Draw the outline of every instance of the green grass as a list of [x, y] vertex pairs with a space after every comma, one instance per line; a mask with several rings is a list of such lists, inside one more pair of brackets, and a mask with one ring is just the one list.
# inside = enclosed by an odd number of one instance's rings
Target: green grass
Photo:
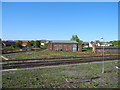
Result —
[[[117, 88], [118, 86], [118, 70], [114, 67], [119, 64], [117, 62], [113, 62], [111, 63], [105, 63], [105, 73], [101, 73], [102, 63], [79, 65], [75, 65], [60, 67], [42, 68], [41, 69], [23, 70], [19, 71], [3, 72], [2, 75], [3, 88]], [[90, 79], [92, 78], [96, 78], [96, 79]], [[68, 81], [68, 82], [66, 81], [67, 79]], [[95, 77], [99, 77], [97, 78]], [[89, 81], [90, 80], [92, 81]]]
[[[8, 59], [32, 59], [36, 58], [34, 59], [39, 58], [54, 58], [69, 57], [75, 57], [86, 56], [90, 56], [101, 55], [101, 53], [94, 53], [90, 50], [82, 52], [77, 51], [79, 52], [64, 51], [40, 51], [28, 53], [28, 52], [22, 54], [18, 54], [13, 56], [8, 55], [10, 56], [7, 56]], [[119, 54], [105, 53], [105, 55], [117, 55]]]

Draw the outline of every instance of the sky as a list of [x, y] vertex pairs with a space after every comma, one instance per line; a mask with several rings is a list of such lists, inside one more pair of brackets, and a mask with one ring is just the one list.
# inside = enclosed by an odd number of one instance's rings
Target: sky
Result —
[[3, 2], [2, 5], [2, 39], [5, 40], [44, 40], [42, 39], [51, 40], [71, 40], [69, 39], [73, 36], [71, 35], [77, 35], [80, 39], [81, 40], [90, 42], [91, 41], [98, 40], [102, 40], [99, 38], [103, 37], [105, 41], [118, 40], [118, 3], [116, 2]]

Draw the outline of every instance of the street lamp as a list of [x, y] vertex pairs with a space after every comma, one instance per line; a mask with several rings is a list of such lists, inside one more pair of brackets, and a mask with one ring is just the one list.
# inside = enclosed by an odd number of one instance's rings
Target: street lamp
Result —
[[[103, 49], [101, 45], [101, 51], [103, 58], [102, 70], [102, 73], [104, 73], [104, 46], [103, 44]], [[104, 41], [103, 37], [100, 38]]]

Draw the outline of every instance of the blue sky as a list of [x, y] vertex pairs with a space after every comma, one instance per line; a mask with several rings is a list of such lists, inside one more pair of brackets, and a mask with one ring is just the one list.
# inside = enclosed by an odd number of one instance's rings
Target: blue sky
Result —
[[19, 40], [17, 39], [24, 40], [37, 40], [41, 39], [54, 40], [70, 40], [71, 36], [74, 35], [78, 35], [79, 38], [84, 41], [89, 41], [100, 40], [100, 37], [104, 37], [104, 41], [117, 40], [118, 38], [118, 3], [116, 2], [15, 2], [3, 2], [2, 11], [2, 39], [7, 40]]

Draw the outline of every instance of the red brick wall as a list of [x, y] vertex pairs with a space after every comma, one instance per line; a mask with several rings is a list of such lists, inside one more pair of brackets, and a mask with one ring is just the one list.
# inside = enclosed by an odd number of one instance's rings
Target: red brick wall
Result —
[[[113, 49], [106, 49], [108, 48], [104, 49], [104, 51], [105, 52], [117, 53], [118, 51], [118, 49], [117, 48]], [[100, 49], [96, 49], [96, 47], [93, 51], [94, 53], [101, 52], [103, 49], [102, 50]]]
[[78, 43], [78, 51], [82, 51], [82, 44], [80, 43]]
[[49, 43], [48, 46], [48, 50], [52, 50], [52, 43]]
[[60, 48], [63, 50], [61, 51], [72, 51], [72, 48], [73, 44], [76, 44], [77, 46], [77, 51], [82, 51], [82, 44], [81, 43], [48, 43], [48, 50], [51, 50], [55, 51]]

